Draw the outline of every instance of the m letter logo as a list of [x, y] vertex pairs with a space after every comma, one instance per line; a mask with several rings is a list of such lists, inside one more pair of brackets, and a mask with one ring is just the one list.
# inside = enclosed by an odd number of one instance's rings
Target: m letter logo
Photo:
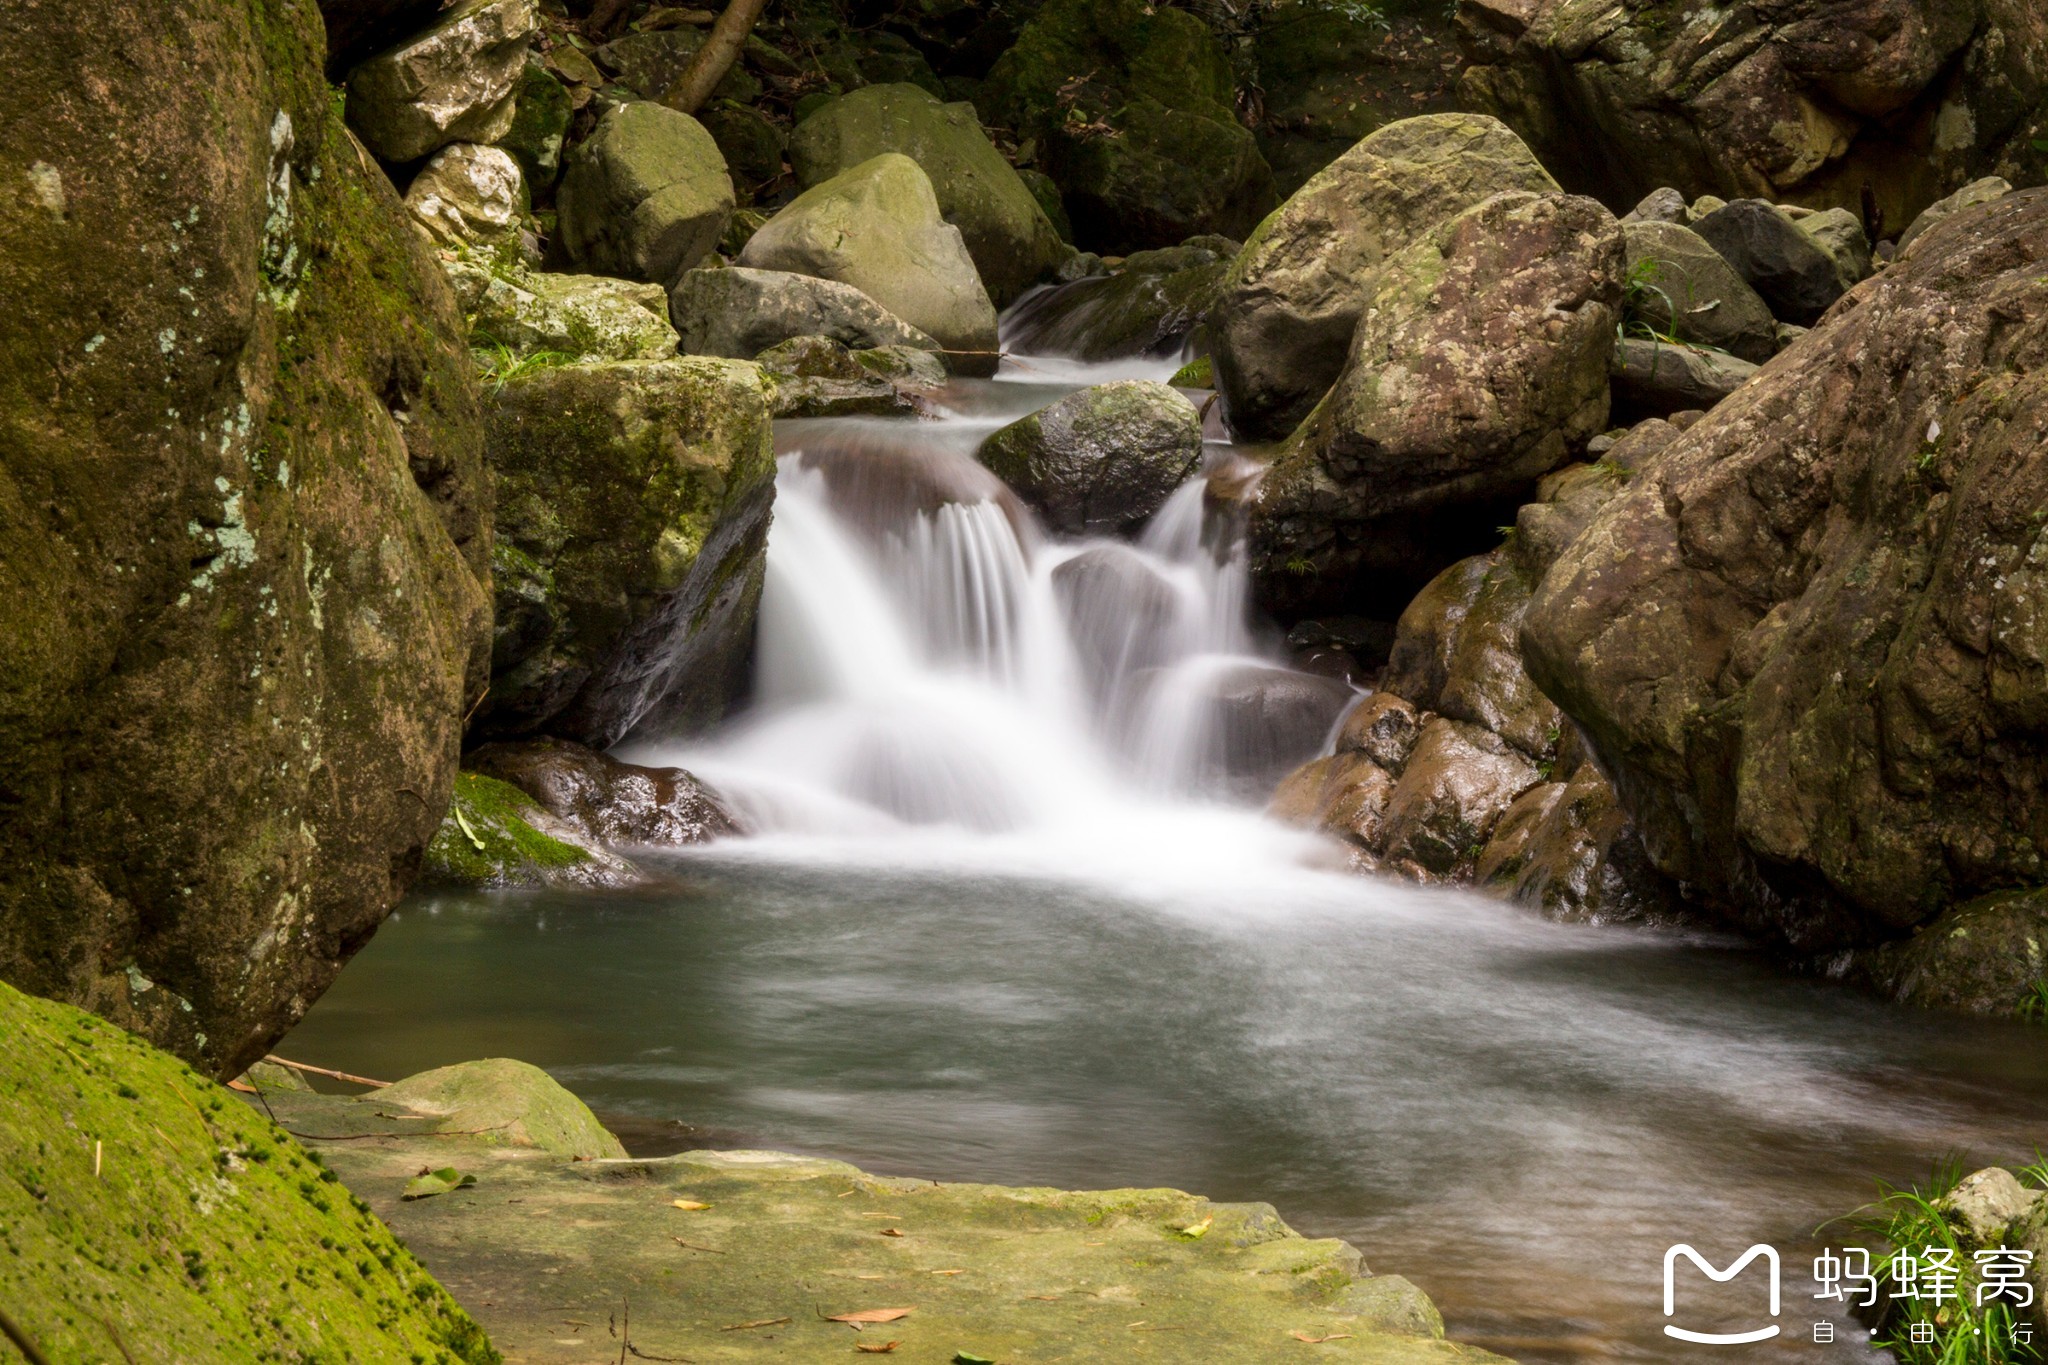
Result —
[[[1760, 1256], [1767, 1261], [1770, 1275], [1769, 1312], [1774, 1319], [1780, 1312], [1780, 1260], [1776, 1249], [1766, 1244], [1753, 1245], [1725, 1270], [1718, 1270], [1688, 1244], [1675, 1244], [1668, 1249], [1664, 1258], [1664, 1311], [1667, 1318], [1675, 1314], [1675, 1269], [1680, 1256], [1688, 1259], [1712, 1281], [1722, 1284], [1732, 1280]], [[1745, 1332], [1733, 1333], [1701, 1333], [1668, 1324], [1663, 1329], [1667, 1336], [1691, 1343], [1717, 1345], [1754, 1343], [1777, 1336], [1781, 1328], [1775, 1324]]]

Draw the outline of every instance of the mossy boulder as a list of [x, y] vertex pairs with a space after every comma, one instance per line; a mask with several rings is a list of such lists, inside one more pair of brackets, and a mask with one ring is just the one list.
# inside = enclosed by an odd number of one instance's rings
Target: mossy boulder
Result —
[[[615, 76], [618, 82], [647, 101], [658, 101], [680, 77], [704, 41], [704, 31], [690, 25], [676, 28], [629, 33], [595, 49], [590, 56], [605, 71]], [[746, 105], [759, 99], [763, 89], [743, 63], [735, 62], [713, 90], [713, 98]]]
[[453, 142], [492, 143], [511, 130], [537, 12], [534, 0], [466, 0], [439, 16], [430, 27], [358, 65], [346, 79], [346, 111], [349, 124], [376, 156], [391, 162], [411, 162]]
[[1141, 355], [1166, 356], [1178, 353], [1206, 318], [1220, 294], [1231, 256], [1226, 239], [1214, 238], [1206, 242], [1133, 254], [1118, 271], [1074, 280], [1026, 299], [1005, 321], [1004, 344], [1014, 352], [1098, 361]]
[[772, 379], [775, 416], [883, 415], [920, 412], [920, 396], [942, 387], [948, 379], [943, 364], [932, 352], [899, 346], [853, 351], [830, 337], [812, 335], [793, 338], [761, 352], [755, 360]]
[[948, 352], [949, 362], [959, 373], [988, 374], [996, 368], [997, 314], [959, 229], [944, 220], [929, 177], [911, 158], [893, 152], [880, 154], [806, 190], [754, 234], [737, 260], [742, 267], [805, 274], [853, 286], [911, 326], [931, 336]]
[[1556, 192], [1556, 183], [1520, 139], [1494, 118], [1447, 113], [1402, 120], [1365, 138], [1310, 180], [1258, 226], [1233, 262], [1216, 304], [1211, 329], [1219, 388], [1232, 429], [1251, 439], [1280, 439], [1291, 433], [1336, 380], [1363, 309], [1372, 272], [1421, 235], [1494, 194], [1513, 191]]
[[570, 260], [587, 271], [666, 285], [716, 248], [735, 207], [734, 192], [724, 159], [710, 133], [692, 117], [648, 101], [620, 104], [604, 115], [591, 135], [569, 154], [556, 200], [561, 243]]
[[491, 397], [488, 454], [496, 482], [499, 548], [497, 630], [491, 691], [475, 721], [476, 733], [497, 738], [545, 732], [606, 748], [645, 720], [665, 728], [690, 728], [721, 719], [742, 687], [762, 578], [775, 471], [767, 387], [758, 368], [742, 362], [688, 357], [541, 367], [511, 378]]
[[786, 136], [781, 126], [757, 108], [722, 99], [699, 111], [696, 115], [719, 147], [737, 189], [746, 191], [740, 197], [751, 203], [755, 191], [780, 177], [785, 171]]
[[38, 9], [0, 28], [0, 57], [52, 73], [33, 100], [0, 121], [0, 230], [0, 508], [0, 939], [0, 978], [96, 1010], [217, 1075], [236, 1075], [301, 1015], [407, 888], [448, 797], [464, 713], [486, 679], [489, 534], [476, 385], [450, 292], [396, 196], [333, 115], [313, 5], [84, 3]]
[[1754, 364], [1762, 364], [1776, 352], [1775, 319], [1769, 306], [1723, 256], [1694, 231], [1675, 222], [1644, 220], [1623, 223], [1630, 288], [1626, 301], [1629, 323], [1639, 323], [1661, 335], [1720, 349]]
[[518, 162], [531, 191], [538, 194], [552, 189], [560, 172], [563, 149], [573, 111], [569, 90], [536, 58], [529, 55], [516, 90], [514, 116], [509, 129], [496, 143]]
[[543, 1155], [580, 1160], [625, 1157], [625, 1150], [580, 1101], [539, 1068], [517, 1060], [500, 1058], [462, 1063], [413, 1075], [356, 1100], [382, 1110], [395, 1106], [441, 1120], [441, 1128], [473, 1131], [486, 1146], [526, 1149]]
[[1079, 246], [1114, 254], [1177, 243], [1194, 234], [1219, 233], [1242, 238], [1273, 204], [1272, 173], [1235, 113], [1236, 81], [1228, 57], [1207, 26], [1189, 12], [1129, 0], [1051, 0], [1026, 24], [1015, 45], [997, 61], [976, 97], [985, 120], [1037, 140], [1044, 167], [1060, 187]]
[[906, 346], [935, 352], [940, 344], [850, 284], [779, 270], [759, 270], [736, 266], [687, 271], [678, 279], [669, 297], [670, 311], [685, 353], [745, 359], [796, 337], [824, 336], [849, 347]]
[[592, 359], [658, 359], [677, 354], [678, 337], [667, 321], [667, 296], [659, 286], [607, 277], [527, 270], [505, 264], [501, 256], [474, 253], [443, 263], [469, 323], [471, 345], [488, 354], [492, 366], [502, 363], [501, 349], [512, 357]]
[[555, 816], [517, 787], [492, 777], [468, 771], [458, 774], [448, 813], [425, 853], [421, 877], [422, 886], [488, 889], [595, 888], [632, 886], [644, 880], [635, 868], [576, 825]]
[[142, 1358], [214, 1362], [254, 1358], [256, 1344], [284, 1359], [496, 1365], [501, 1358], [480, 1329], [365, 1204], [351, 1195], [318, 1158], [258, 1111], [167, 1055], [91, 1014], [0, 987], [0, 1219], [8, 1254], [0, 1259], [0, 1303], [28, 1338], [54, 1363]]
[[1051, 529], [1072, 535], [1128, 533], [1140, 527], [1199, 467], [1203, 448], [1199, 416], [1187, 398], [1166, 385], [1142, 381], [1117, 381], [1081, 390], [988, 436], [975, 457], [1043, 515]]
[[942, 103], [916, 84], [871, 85], [832, 101], [805, 119], [791, 136], [788, 155], [801, 187], [810, 187], [885, 152], [898, 152], [915, 160], [930, 180], [943, 218], [959, 230], [995, 305], [1003, 307], [1047, 274], [1069, 253], [1031, 191], [985, 135], [972, 105]]

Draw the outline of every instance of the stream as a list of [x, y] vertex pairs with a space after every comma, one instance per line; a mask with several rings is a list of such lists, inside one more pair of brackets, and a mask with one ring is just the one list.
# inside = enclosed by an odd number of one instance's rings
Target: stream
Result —
[[[971, 460], [983, 435], [1077, 387], [1115, 377], [1165, 378], [1173, 360], [1090, 366], [1028, 358], [941, 394], [941, 420], [829, 419], [785, 423], [753, 707], [701, 741], [627, 745], [621, 757], [686, 766], [725, 793], [756, 834], [643, 859], [673, 877], [635, 893], [417, 894], [391, 918], [287, 1042], [288, 1055], [377, 1076], [500, 1054], [544, 1066], [643, 1151], [740, 1144], [832, 1155], [884, 1173], [1062, 1187], [1173, 1185], [1217, 1198], [1271, 1201], [1298, 1231], [1354, 1240], [1376, 1272], [1406, 1275], [1433, 1296], [1455, 1337], [1530, 1362], [1715, 1358], [1663, 1336], [1663, 1255], [1685, 1241], [1719, 1266], [1761, 1241], [1785, 1261], [1783, 1334], [1738, 1358], [1814, 1362], [1876, 1359], [1841, 1308], [1814, 1301], [1808, 1272], [1819, 1248], [1860, 1244], [1850, 1228], [1815, 1229], [1953, 1153], [1979, 1163], [2027, 1161], [2048, 1125], [2048, 1048], [2025, 1026], [1911, 1014], [1780, 972], [1740, 945], [1705, 935], [1560, 926], [1480, 897], [1343, 874], [1332, 849], [1256, 813], [1271, 780], [1319, 744], [1223, 697], [1289, 686], [1277, 642], [1248, 623], [1242, 549], [1205, 514], [1200, 479], [1177, 492], [1133, 544], [1060, 542]], [[1685, 1325], [1715, 1331], [1755, 1326], [1759, 1299], [1691, 1280]]]

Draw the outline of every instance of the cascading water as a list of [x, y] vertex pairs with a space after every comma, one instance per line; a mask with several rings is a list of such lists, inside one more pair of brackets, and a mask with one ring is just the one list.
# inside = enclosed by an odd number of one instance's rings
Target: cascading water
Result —
[[[785, 425], [758, 645], [756, 703], [725, 733], [698, 747], [651, 746], [641, 756], [689, 767], [725, 793], [756, 832], [772, 840], [892, 836], [897, 851], [968, 831], [1041, 852], [1071, 869], [1081, 846], [1145, 861], [1228, 847], [1299, 861], [1314, 844], [1264, 823], [1226, 798], [1264, 795], [1277, 769], [1310, 756], [1329, 716], [1278, 725], [1231, 704], [1236, 693], [1287, 684], [1280, 661], [1256, 640], [1247, 618], [1247, 570], [1241, 542], [1206, 509], [1201, 477], [1176, 491], [1135, 543], [1051, 539], [1010, 492], [972, 458], [985, 434], [1077, 386], [1016, 381], [955, 386], [937, 422], [845, 417]], [[1303, 678], [1328, 708], [1329, 682]]]

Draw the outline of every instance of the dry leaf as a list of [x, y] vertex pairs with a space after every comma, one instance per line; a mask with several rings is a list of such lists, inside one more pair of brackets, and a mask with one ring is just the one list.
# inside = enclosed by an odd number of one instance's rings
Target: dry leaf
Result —
[[897, 1340], [888, 1342], [872, 1344], [866, 1343], [856, 1344], [855, 1350], [860, 1353], [875, 1354], [894, 1353], [900, 1344]]
[[705, 1210], [711, 1207], [708, 1203], [679, 1198], [671, 1202], [673, 1207], [687, 1211], [698, 1211]]
[[965, 1273], [964, 1269], [940, 1269], [931, 1271], [927, 1273], [937, 1276], [957, 1276]]
[[1206, 1235], [1214, 1221], [1213, 1215], [1195, 1223], [1179, 1229], [1180, 1234], [1190, 1239], [1198, 1239]]
[[904, 1232], [899, 1228], [892, 1227], [881, 1230], [879, 1235], [898, 1238], [905, 1236]]
[[720, 1331], [732, 1331], [747, 1330], [789, 1323], [793, 1320], [787, 1316], [770, 1319], [758, 1320], [723, 1326]]
[[845, 1314], [828, 1316], [827, 1320], [852, 1324], [871, 1324], [895, 1321], [909, 1316], [915, 1309], [905, 1307], [862, 1310]]
[[1315, 1336], [1303, 1331], [1292, 1331], [1287, 1334], [1299, 1341], [1310, 1344], [1318, 1344], [1340, 1340], [1351, 1339], [1351, 1334], [1345, 1333], [1339, 1333], [1322, 1336]]

